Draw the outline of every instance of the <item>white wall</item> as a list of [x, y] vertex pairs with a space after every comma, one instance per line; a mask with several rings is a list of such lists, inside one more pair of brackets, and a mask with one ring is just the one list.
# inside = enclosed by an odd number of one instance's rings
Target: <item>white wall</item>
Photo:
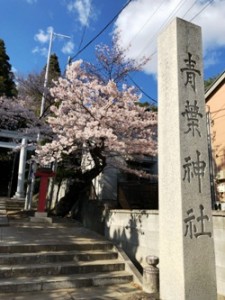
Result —
[[[143, 267], [147, 266], [145, 260], [147, 255], [154, 255], [159, 256], [159, 216], [158, 211], [144, 210], [110, 210], [106, 220], [105, 231], [106, 237], [118, 243], [124, 250], [134, 263], [139, 263]], [[213, 212], [213, 223], [215, 247], [217, 282], [217, 286], [218, 294], [225, 296], [225, 212]]]

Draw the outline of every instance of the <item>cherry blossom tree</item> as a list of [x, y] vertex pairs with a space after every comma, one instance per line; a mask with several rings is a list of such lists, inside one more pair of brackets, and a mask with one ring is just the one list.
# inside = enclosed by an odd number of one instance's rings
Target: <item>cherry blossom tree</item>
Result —
[[98, 78], [98, 80], [106, 84], [109, 80], [113, 80], [117, 85], [123, 83], [128, 82], [128, 77], [131, 73], [139, 71], [144, 67], [149, 60], [149, 58], [144, 57], [140, 57], [138, 61], [133, 59], [127, 59], [125, 53], [129, 50], [129, 46], [126, 50], [118, 46], [120, 37], [119, 34], [115, 34], [112, 39], [111, 45], [103, 44], [103, 43], [96, 46], [95, 52], [96, 60], [94, 63], [84, 62], [84, 66], [86, 73]]
[[[35, 111], [37, 115], [40, 115], [40, 111], [41, 101], [43, 95], [44, 89], [44, 82], [47, 64], [40, 73], [31, 73], [26, 76], [17, 76], [19, 97], [32, 99], [32, 107], [33, 111]], [[57, 55], [53, 53], [50, 57], [48, 75], [48, 79], [47, 86], [48, 88], [45, 97], [45, 108], [44, 115], [48, 114], [48, 109], [52, 103], [52, 98], [49, 92], [49, 88], [53, 87], [53, 80], [57, 80], [61, 76], [61, 72], [59, 64]]]
[[11, 98], [10, 101], [7, 97], [3, 96], [4, 97], [0, 97], [0, 129], [17, 130], [29, 130], [27, 129], [34, 131], [35, 126], [40, 126], [40, 122], [30, 107], [32, 107], [32, 103], [29, 98], [27, 98], [23, 99], [19, 97], [17, 98]]
[[[156, 133], [156, 123], [157, 125], [156, 113], [147, 110], [143, 107], [135, 104], [140, 101], [140, 96], [136, 93], [134, 88], [123, 85], [120, 90], [114, 81], [110, 80], [106, 83], [97, 77], [86, 72], [82, 67], [82, 61], [80, 60], [71, 64], [67, 69], [65, 78], [61, 78], [56, 82], [55, 87], [51, 89], [51, 93], [55, 100], [55, 104], [51, 108], [52, 115], [45, 119], [52, 129], [53, 135], [52, 141], [38, 147], [36, 152], [40, 164], [45, 165], [55, 161], [71, 172], [71, 177], [74, 177], [75, 183], [66, 197], [66, 201], [74, 201], [74, 195], [79, 190], [90, 183], [104, 168], [109, 163], [113, 166], [122, 170], [135, 173], [139, 176], [150, 176], [143, 171], [140, 171], [129, 168], [125, 161], [132, 159], [136, 155], [145, 155], [152, 156], [156, 155], [157, 148]], [[91, 160], [85, 159], [85, 165], [80, 164], [81, 154], [83, 159], [90, 156]]]

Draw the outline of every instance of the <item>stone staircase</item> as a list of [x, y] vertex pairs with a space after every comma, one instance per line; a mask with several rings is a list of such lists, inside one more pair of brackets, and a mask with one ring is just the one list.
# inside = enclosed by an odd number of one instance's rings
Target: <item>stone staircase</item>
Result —
[[23, 209], [24, 209], [24, 201], [19, 200], [15, 199], [8, 198], [5, 202], [7, 212], [8, 211], [19, 211]]
[[[93, 289], [104, 295], [102, 289], [113, 290], [113, 287], [119, 287], [120, 293], [132, 295], [137, 294], [142, 292], [141, 287], [140, 275], [122, 250], [118, 248], [112, 243], [101, 236], [84, 228], [78, 223], [37, 224], [27, 221], [15, 220], [13, 221], [9, 219], [9, 226], [2, 227], [0, 246], [0, 299], [17, 299], [18, 295], [23, 294], [22, 299], [27, 299], [32, 295], [39, 295], [40, 299], [45, 299], [44, 294], [48, 295], [57, 291], [68, 290], [72, 290], [76, 295], [73, 299], [93, 299], [89, 297], [84, 298], [83, 291]], [[83, 298], [78, 297], [80, 290]], [[116, 297], [108, 299], [122, 299]], [[102, 297], [97, 299], [104, 299], [103, 295]]]
[[3, 244], [0, 248], [0, 293], [13, 292], [18, 292], [44, 290], [52, 290], [94, 286], [98, 286], [118, 284], [131, 282], [133, 278], [132, 274], [125, 271], [125, 263], [118, 258], [118, 254], [111, 243], [105, 242], [99, 242], [94, 244], [81, 243], [72, 245], [64, 245], [60, 244], [50, 245], [17, 245], [5, 246]]
[[2, 197], [0, 197], [0, 227], [4, 226], [8, 226], [8, 219], [6, 213], [6, 198]]

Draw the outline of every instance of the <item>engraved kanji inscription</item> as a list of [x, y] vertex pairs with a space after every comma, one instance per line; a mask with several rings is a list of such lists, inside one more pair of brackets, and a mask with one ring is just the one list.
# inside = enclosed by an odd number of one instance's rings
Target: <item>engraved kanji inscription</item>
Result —
[[194, 104], [190, 104], [190, 103], [187, 99], [185, 107], [185, 111], [181, 113], [182, 115], [182, 116], [186, 117], [187, 121], [187, 125], [188, 129], [183, 133], [187, 133], [191, 132], [193, 137], [195, 134], [197, 132], [200, 138], [201, 136], [201, 134], [199, 128], [199, 118], [202, 118], [203, 116], [199, 111], [199, 107], [196, 100], [195, 99]]
[[194, 214], [194, 210], [192, 208], [187, 211], [187, 216], [184, 220], [185, 226], [185, 231], [184, 235], [185, 237], [189, 236], [192, 240], [193, 237], [198, 238], [201, 236], [207, 236], [212, 237], [212, 233], [211, 232], [207, 232], [205, 228], [205, 222], [210, 220], [208, 216], [209, 215], [204, 214], [204, 207], [201, 203], [201, 205], [199, 205], [200, 215], [199, 214], [197, 218]]
[[186, 85], [190, 84], [194, 91], [195, 91], [196, 81], [196, 74], [201, 75], [201, 72], [199, 70], [195, 69], [196, 61], [192, 59], [192, 54], [188, 52], [188, 58], [186, 59], [184, 59], [184, 61], [186, 65], [186, 67], [182, 68], [181, 69], [182, 74], [184, 72], [186, 76], [186, 78], [185, 85]]
[[197, 178], [198, 180], [199, 193], [201, 193], [201, 181], [204, 176], [206, 166], [206, 162], [202, 160], [200, 160], [201, 153], [197, 150], [196, 152], [197, 156], [197, 160], [191, 160], [193, 159], [189, 156], [185, 158], [185, 164], [183, 164], [184, 173], [183, 180], [183, 181], [187, 181], [190, 183], [192, 179]]

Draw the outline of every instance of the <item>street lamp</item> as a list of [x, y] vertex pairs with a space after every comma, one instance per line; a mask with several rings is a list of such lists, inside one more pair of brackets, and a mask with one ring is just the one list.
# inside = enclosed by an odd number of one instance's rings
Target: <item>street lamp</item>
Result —
[[53, 29], [51, 29], [50, 34], [49, 46], [47, 59], [47, 63], [45, 75], [44, 84], [44, 88], [41, 102], [40, 117], [42, 117], [44, 113], [44, 109], [46, 96], [47, 92], [47, 85], [48, 81], [49, 69], [50, 60], [51, 52], [53, 37], [56, 36], [66, 38], [71, 38], [70, 36], [59, 34], [53, 32]]

